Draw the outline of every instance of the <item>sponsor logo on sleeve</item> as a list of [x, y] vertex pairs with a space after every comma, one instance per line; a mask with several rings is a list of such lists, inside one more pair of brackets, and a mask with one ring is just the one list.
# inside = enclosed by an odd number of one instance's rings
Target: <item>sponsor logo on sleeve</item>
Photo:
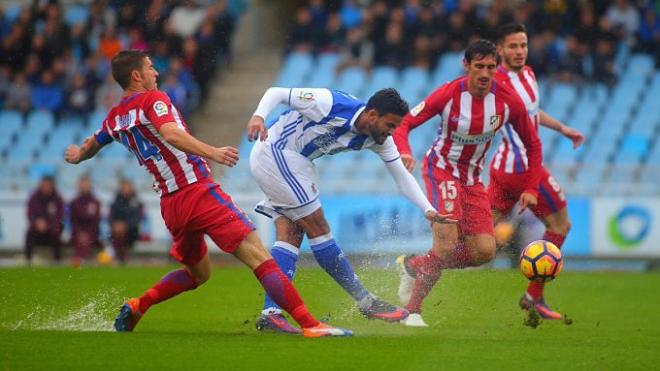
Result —
[[154, 112], [155, 112], [158, 117], [166, 116], [169, 112], [167, 105], [162, 101], [156, 101], [153, 105]]
[[417, 105], [410, 110], [410, 112], [411, 116], [415, 117], [416, 116], [424, 109], [425, 105], [425, 101], [423, 101]]
[[308, 91], [301, 91], [298, 96], [298, 99], [302, 101], [313, 101], [314, 99], [314, 95], [312, 92]]

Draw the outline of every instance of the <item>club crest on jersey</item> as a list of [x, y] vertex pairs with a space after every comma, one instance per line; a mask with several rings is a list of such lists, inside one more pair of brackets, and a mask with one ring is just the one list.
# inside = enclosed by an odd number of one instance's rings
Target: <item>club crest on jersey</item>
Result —
[[494, 115], [490, 116], [490, 126], [492, 127], [499, 128], [501, 125], [502, 118], [501, 115]]
[[298, 96], [298, 99], [304, 101], [313, 101], [314, 99], [314, 95], [312, 92], [306, 91], [301, 91]]
[[168, 108], [166, 104], [162, 101], [156, 101], [153, 105], [154, 112], [155, 112], [158, 117], [161, 117], [168, 114]]
[[416, 116], [424, 109], [425, 105], [425, 101], [423, 101], [421, 102], [410, 110], [410, 112], [411, 116], [415, 117]]
[[444, 205], [445, 211], [450, 213], [453, 212], [454, 208], [454, 204], [453, 201], [445, 201]]

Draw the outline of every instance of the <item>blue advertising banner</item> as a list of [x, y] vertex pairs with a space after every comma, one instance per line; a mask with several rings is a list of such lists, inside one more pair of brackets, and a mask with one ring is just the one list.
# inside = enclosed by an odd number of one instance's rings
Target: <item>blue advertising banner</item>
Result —
[[[343, 250], [349, 253], [358, 253], [371, 255], [401, 253], [419, 253], [428, 251], [432, 243], [431, 231], [428, 223], [419, 209], [402, 196], [347, 195], [321, 197], [322, 205], [333, 234]], [[563, 249], [564, 253], [569, 256], [585, 256], [590, 254], [590, 200], [585, 197], [569, 197], [569, 214], [573, 223], [573, 227]], [[531, 238], [538, 239], [542, 237], [543, 227], [539, 221], [535, 226], [524, 226], [531, 229]], [[305, 251], [309, 247], [305, 241]]]

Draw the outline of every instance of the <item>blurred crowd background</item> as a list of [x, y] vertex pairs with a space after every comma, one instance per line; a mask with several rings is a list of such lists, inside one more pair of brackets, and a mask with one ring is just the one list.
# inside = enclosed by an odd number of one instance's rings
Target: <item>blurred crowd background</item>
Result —
[[107, 109], [113, 106], [121, 95], [121, 90], [109, 74], [109, 60], [121, 49], [139, 49], [150, 53], [155, 66], [160, 73], [160, 87], [185, 114], [203, 103], [208, 91], [208, 85], [218, 66], [230, 58], [231, 41], [240, 7], [231, 9], [227, 0], [200, 3], [193, 1], [138, 0], [128, 1], [95, 0], [84, 4], [64, 6], [57, 1], [34, 0], [30, 5], [0, 6], [0, 104], [5, 108], [26, 113], [33, 109], [46, 109], [58, 115], [85, 115], [97, 109]]
[[340, 67], [359, 65], [368, 68], [387, 65], [400, 69], [409, 66], [432, 70], [443, 53], [462, 51], [468, 43], [478, 38], [495, 39], [498, 26], [510, 22], [518, 22], [526, 25], [529, 35], [529, 63], [539, 75], [550, 74], [561, 80], [575, 82], [583, 80], [613, 82], [617, 73], [614, 64], [617, 46], [622, 43], [632, 50], [655, 54], [656, 63], [660, 63], [660, 21], [658, 17], [660, 2], [650, 0], [640, 1], [619, 0], [613, 1], [520, 0], [516, 1], [497, 0], [481, 1], [474, 0], [336, 1], [311, 0], [308, 5], [297, 9], [288, 39], [287, 51], [322, 53], [335, 52], [343, 54]]

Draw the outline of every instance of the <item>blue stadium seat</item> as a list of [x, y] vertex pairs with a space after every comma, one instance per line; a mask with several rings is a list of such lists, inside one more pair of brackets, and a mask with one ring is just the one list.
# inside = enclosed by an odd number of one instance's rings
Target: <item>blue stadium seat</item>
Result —
[[646, 156], [649, 150], [649, 140], [647, 137], [636, 134], [629, 133], [624, 136], [619, 149], [615, 156], [615, 164], [635, 165], [641, 162], [642, 158]]
[[576, 149], [573, 148], [573, 143], [569, 140], [564, 138], [559, 140], [556, 148], [552, 151], [552, 155], [550, 158], [552, 162], [568, 166], [574, 165], [585, 150], [584, 144]]
[[276, 84], [277, 86], [294, 87], [300, 87], [313, 67], [313, 56], [309, 53], [297, 52], [293, 52], [286, 56]]
[[660, 167], [660, 141], [656, 140], [655, 143], [649, 152], [646, 161], [646, 163], [653, 166]]
[[364, 86], [367, 80], [365, 72], [362, 68], [354, 67], [350, 67], [341, 72], [337, 78], [336, 85], [337, 89], [356, 96], [360, 97]]
[[[417, 96], [421, 95], [424, 96], [430, 93], [430, 91], [426, 91], [425, 89], [429, 83], [429, 74], [427, 70], [417, 67], [407, 67], [402, 71], [401, 76], [401, 84], [400, 86], [401, 92], [408, 92], [413, 93]], [[409, 102], [411, 104], [415, 103]]]
[[38, 163], [34, 163], [29, 166], [27, 174], [28, 176], [28, 181], [31, 185], [35, 185], [45, 176], [57, 176], [57, 167], [54, 163], [50, 162], [40, 162]]
[[607, 169], [608, 165], [605, 163], [588, 163], [580, 167], [576, 173], [575, 178], [575, 186], [584, 193], [587, 193], [591, 195], [595, 195], [602, 184], [603, 177]]
[[596, 139], [590, 141], [589, 147], [584, 149], [584, 155], [581, 161], [583, 165], [587, 166], [592, 165], [602, 165], [608, 163], [610, 154], [614, 151], [616, 143], [614, 140], [594, 140]]
[[17, 111], [9, 110], [0, 111], [0, 126], [2, 130], [4, 136], [8, 135], [10, 136], [14, 134], [19, 131], [22, 127], [23, 123], [23, 119], [21, 114]]
[[448, 52], [441, 55], [438, 62], [438, 65], [433, 74], [433, 80], [432, 85], [436, 86], [436, 87], [453, 80], [457, 78], [463, 74], [463, 69], [462, 65], [463, 53], [459, 52]]
[[51, 131], [54, 125], [54, 118], [53, 114], [49, 111], [41, 110], [33, 111], [28, 115], [27, 120], [27, 125], [25, 131], [25, 135], [31, 136], [35, 138], [42, 137], [46, 134]]
[[373, 69], [368, 83], [365, 89], [364, 96], [369, 97], [379, 90], [384, 88], [397, 87], [399, 78], [397, 70], [392, 67], [386, 66], [380, 66]]
[[339, 60], [339, 55], [336, 53], [324, 53], [318, 56], [315, 64], [310, 72], [308, 81], [305, 85], [309, 87], [319, 87], [332, 88], [336, 70]]
[[43, 138], [41, 135], [40, 137], [28, 135], [22, 135], [18, 137], [17, 142], [9, 149], [8, 154], [8, 160], [12, 162], [24, 164], [32, 160], [36, 150], [42, 146], [43, 142]]
[[104, 120], [107, 114], [106, 110], [102, 109], [95, 109], [89, 116], [86, 127], [87, 127], [86, 131], [87, 130], [93, 131], [101, 127]]
[[648, 54], [634, 54], [630, 56], [625, 75], [638, 75], [643, 77], [647, 77], [654, 70], [655, 62], [652, 56]]
[[575, 86], [570, 84], [562, 83], [557, 83], [551, 86], [550, 99], [553, 105], [563, 106], [568, 107], [572, 105], [576, 101], [577, 97], [577, 90]]

